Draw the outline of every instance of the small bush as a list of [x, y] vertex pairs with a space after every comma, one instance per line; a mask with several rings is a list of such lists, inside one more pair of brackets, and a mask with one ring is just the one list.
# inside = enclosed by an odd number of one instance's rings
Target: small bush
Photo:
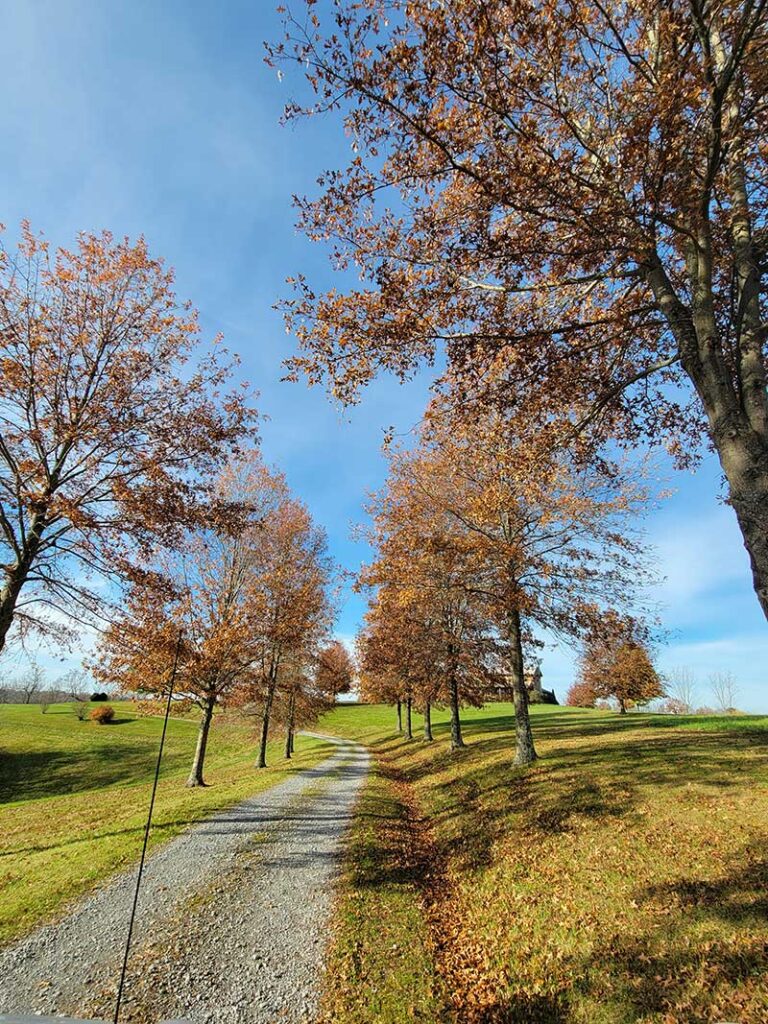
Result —
[[79, 721], [83, 721], [88, 718], [90, 709], [89, 702], [86, 700], [77, 699], [74, 704], [73, 707], [74, 712]]
[[115, 714], [114, 708], [110, 705], [104, 705], [104, 706], [97, 708], [92, 711], [90, 716], [91, 720], [101, 725], [106, 725], [113, 721]]
[[109, 695], [105, 692], [98, 692], [98, 691], [91, 694], [90, 700], [93, 702], [104, 702], [109, 699]]

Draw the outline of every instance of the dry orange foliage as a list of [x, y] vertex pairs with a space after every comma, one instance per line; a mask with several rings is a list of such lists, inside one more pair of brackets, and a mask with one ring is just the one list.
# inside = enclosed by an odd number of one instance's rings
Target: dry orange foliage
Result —
[[579, 681], [584, 690], [592, 693], [594, 699], [614, 698], [623, 714], [631, 707], [646, 704], [650, 701], [665, 695], [661, 680], [653, 665], [651, 655], [642, 633], [633, 620], [610, 615], [604, 621], [602, 631], [587, 643], [581, 664]]
[[12, 626], [56, 631], [61, 618], [78, 621], [105, 612], [106, 582], [123, 582], [139, 573], [151, 547], [172, 541], [210, 510], [210, 480], [238, 445], [254, 431], [255, 417], [244, 390], [226, 393], [233, 365], [219, 342], [201, 351], [196, 313], [174, 296], [172, 273], [150, 255], [144, 242], [115, 241], [109, 233], [79, 235], [75, 249], [52, 252], [25, 226], [17, 253], [0, 248], [0, 550], [3, 564], [0, 585], [0, 651]]
[[516, 420], [477, 412], [470, 421], [442, 400], [432, 404], [413, 448], [390, 451], [390, 474], [385, 488], [369, 506], [375, 521], [370, 535], [377, 557], [361, 572], [362, 585], [378, 588], [361, 640], [363, 669], [380, 682], [369, 693], [379, 701], [395, 694], [409, 706], [413, 696], [427, 711], [432, 703], [450, 702], [456, 723], [461, 694], [473, 701], [486, 699], [493, 687], [510, 690], [515, 704], [516, 764], [535, 760], [525, 681], [525, 659], [535, 650], [537, 631], [546, 630], [574, 643], [593, 633], [613, 606], [631, 608], [648, 576], [643, 567], [641, 540], [632, 521], [648, 500], [645, 488], [625, 469], [604, 460], [587, 471], [563, 452], [555, 456], [543, 444], [516, 437]]
[[322, 173], [318, 197], [298, 200], [301, 229], [328, 248], [335, 269], [350, 270], [349, 282], [321, 292], [299, 275], [285, 314], [302, 347], [290, 366], [313, 382], [325, 379], [342, 401], [355, 401], [361, 388], [384, 369], [406, 378], [421, 364], [443, 364], [442, 382], [458, 388], [461, 402], [515, 411], [533, 431], [546, 430], [553, 443], [578, 442], [594, 451], [606, 440], [664, 442], [686, 464], [702, 438], [716, 448], [751, 562], [756, 593], [768, 615], [768, 392], [766, 388], [766, 270], [768, 266], [768, 61], [768, 21], [764, 2], [660, 0], [639, 4], [621, 0], [446, 0], [437, 4], [399, 0], [341, 0], [326, 11], [311, 4], [307, 16], [286, 12], [284, 41], [269, 48], [269, 63], [294, 62], [313, 88], [307, 109], [289, 103], [286, 117], [337, 111], [354, 150], [348, 165]]
[[211, 723], [217, 706], [246, 707], [261, 718], [260, 764], [265, 762], [267, 738], [275, 696], [283, 684], [293, 690], [302, 678], [295, 668], [317, 653], [333, 620], [331, 564], [326, 555], [324, 533], [314, 526], [306, 508], [290, 495], [283, 476], [269, 469], [255, 449], [225, 467], [212, 487], [218, 507], [227, 512], [188, 532], [173, 552], [158, 551], [154, 562], [132, 586], [123, 612], [101, 640], [95, 672], [103, 679], [118, 683], [125, 692], [167, 695], [177, 644], [181, 644], [174, 691], [201, 709], [200, 731], [188, 782], [190, 786], [204, 785], [203, 767]]

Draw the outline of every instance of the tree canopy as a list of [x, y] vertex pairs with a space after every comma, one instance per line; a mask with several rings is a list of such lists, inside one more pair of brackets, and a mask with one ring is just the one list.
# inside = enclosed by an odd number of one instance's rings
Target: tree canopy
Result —
[[553, 446], [579, 444], [584, 455], [611, 442], [664, 441], [681, 464], [691, 461], [702, 438], [716, 449], [752, 566], [755, 591], [768, 616], [768, 399], [766, 388], [767, 163], [768, 68], [765, 0], [706, 4], [691, 0], [646, 3], [540, 0], [450, 0], [437, 4], [343, 0], [325, 14], [312, 4], [305, 19], [285, 13], [286, 39], [268, 50], [270, 63], [296, 62], [313, 90], [309, 105], [289, 104], [285, 116], [337, 112], [354, 146], [350, 164], [322, 173], [318, 197], [298, 200], [301, 229], [328, 248], [336, 270], [355, 272], [325, 293], [297, 274], [295, 297], [285, 304], [287, 321], [302, 349], [291, 362], [292, 374], [328, 382], [335, 396], [348, 403], [383, 369], [405, 378], [423, 362], [445, 364], [438, 382], [464, 407], [474, 403], [516, 413], [528, 430], [547, 433]]
[[211, 481], [228, 457], [255, 432], [256, 418], [244, 388], [228, 391], [233, 365], [220, 343], [201, 348], [196, 313], [173, 294], [173, 274], [149, 255], [145, 242], [115, 241], [109, 233], [79, 236], [75, 250], [51, 253], [46, 243], [25, 229], [16, 255], [0, 248], [0, 551], [3, 563], [0, 590], [0, 651], [14, 622], [22, 628], [53, 629], [64, 620], [87, 618], [102, 608], [109, 582], [124, 582], [139, 573], [148, 551], [161, 542], [171, 543], [210, 510]]

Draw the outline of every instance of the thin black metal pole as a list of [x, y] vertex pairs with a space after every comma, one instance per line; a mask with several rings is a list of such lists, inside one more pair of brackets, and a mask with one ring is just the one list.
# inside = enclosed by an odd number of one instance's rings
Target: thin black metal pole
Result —
[[148, 843], [163, 751], [178, 663], [183, 630], [179, 630], [170, 680], [166, 707], [154, 778], [143, 843], [128, 930], [113, 1020], [113, 1024], [118, 1024], [121, 1003], [131, 943]]

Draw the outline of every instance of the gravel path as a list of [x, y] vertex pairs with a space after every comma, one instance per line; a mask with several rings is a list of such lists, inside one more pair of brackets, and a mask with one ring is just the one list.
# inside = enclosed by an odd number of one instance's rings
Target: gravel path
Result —
[[[336, 739], [337, 749], [327, 761], [195, 826], [150, 857], [146, 862], [120, 1021], [142, 1023], [182, 1017], [196, 1024], [305, 1024], [316, 1016], [333, 891], [344, 835], [351, 818], [355, 797], [368, 769], [368, 755], [362, 747]], [[42, 927], [22, 941], [0, 952], [0, 1012], [63, 1014], [111, 1019], [136, 870], [120, 875], [79, 904], [63, 921]]]

